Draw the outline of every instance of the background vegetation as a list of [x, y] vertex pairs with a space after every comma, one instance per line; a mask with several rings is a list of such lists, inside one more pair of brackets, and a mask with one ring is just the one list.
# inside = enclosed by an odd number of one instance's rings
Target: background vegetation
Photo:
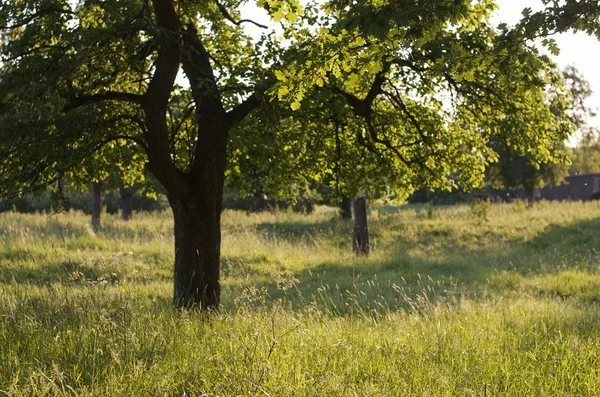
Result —
[[415, 206], [377, 207], [371, 210], [372, 256], [357, 259], [351, 251], [351, 224], [339, 220], [334, 210], [321, 206], [310, 217], [291, 213], [246, 214], [227, 210], [223, 216], [222, 284], [224, 289], [221, 313], [209, 319], [199, 313], [175, 310], [172, 305], [173, 227], [171, 213], [138, 214], [128, 223], [111, 214], [104, 217], [103, 226], [94, 234], [87, 216], [77, 211], [53, 216], [0, 213], [0, 394], [11, 395], [309, 395], [553, 395], [600, 395], [600, 309], [600, 203], [542, 203], [527, 211], [521, 203], [448, 207]]

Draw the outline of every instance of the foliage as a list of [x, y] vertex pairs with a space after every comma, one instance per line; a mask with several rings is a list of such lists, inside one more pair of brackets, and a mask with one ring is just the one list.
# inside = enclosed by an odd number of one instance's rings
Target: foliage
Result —
[[[494, 138], [489, 142], [499, 155], [499, 161], [488, 169], [488, 178], [493, 186], [509, 189], [524, 188], [531, 201], [533, 190], [548, 185], [560, 185], [569, 172], [568, 156], [570, 152], [563, 141], [557, 141], [553, 143], [556, 152], [563, 153], [564, 160], [559, 163], [542, 162], [538, 163], [533, 156], [528, 153], [520, 153], [509, 146], [502, 139]], [[587, 136], [593, 133], [593, 129], [587, 125], [588, 118], [594, 114], [593, 110], [587, 107], [585, 101], [592, 93], [589, 84], [576, 68], [569, 66], [562, 73], [565, 83], [565, 88], [569, 90], [571, 98], [566, 104], [549, 101], [554, 112], [567, 111], [569, 118], [580, 134]], [[556, 108], [567, 106], [561, 110]]]
[[[331, 1], [318, 10], [310, 4], [301, 15], [293, 2], [268, 3], [274, 19], [289, 18], [283, 35], [300, 43], [285, 53], [275, 41], [275, 33], [265, 33], [255, 47], [240, 25], [230, 21], [238, 15], [232, 5], [223, 5], [228, 14], [214, 4], [189, 3], [179, 18], [195, 23], [212, 61], [225, 109], [233, 109], [267, 74], [265, 66], [280, 60], [285, 67], [274, 71], [280, 81], [272, 90], [285, 103], [266, 105], [263, 113], [271, 115], [271, 132], [256, 130], [264, 121], [260, 115], [239, 130], [230, 149], [232, 161], [231, 173], [252, 179], [251, 167], [240, 163], [260, 151], [258, 174], [264, 174], [264, 162], [271, 162], [272, 191], [290, 184], [290, 178], [334, 184], [336, 139], [349, 149], [337, 166], [354, 172], [338, 172], [338, 182], [352, 186], [349, 190], [360, 191], [367, 185], [376, 191], [390, 189], [401, 198], [425, 182], [433, 187], [450, 188], [456, 185], [449, 175], [458, 173], [464, 185], [479, 186], [485, 165], [495, 157], [484, 142], [505, 123], [526, 125], [519, 135], [505, 137], [520, 150], [529, 149], [537, 161], [553, 159], [550, 142], [567, 134], [557, 115], [551, 115], [541, 96], [546, 84], [557, 84], [547, 59], [526, 43], [510, 41], [486, 21], [495, 3], [487, 1], [432, 2], [407, 9], [392, 3], [368, 2], [349, 7], [343, 2]], [[24, 1], [2, 7], [3, 25], [14, 27], [4, 35], [3, 82], [4, 179], [10, 176], [9, 170], [20, 168], [19, 178], [6, 179], [2, 186], [11, 186], [10, 193], [19, 193], [25, 187], [48, 183], [58, 173], [79, 170], [81, 162], [92, 157], [123, 169], [130, 168], [105, 153], [91, 154], [104, 145], [127, 145], [138, 165], [132, 168], [138, 176], [146, 159], [145, 117], [139, 103], [155, 73], [157, 30], [151, 26], [153, 10], [134, 0], [123, 0], [110, 5], [90, 2], [74, 7], [67, 2], [36, 9]], [[174, 85], [170, 90], [170, 152], [176, 168], [186, 172], [192, 164], [197, 128], [189, 114], [194, 111], [190, 91]], [[295, 110], [301, 103], [308, 108], [300, 114], [283, 111], [288, 101]], [[538, 130], [522, 121], [535, 114]], [[22, 130], [20, 141], [10, 139], [9, 131]], [[42, 73], [45, 80], [31, 80], [30, 75]], [[42, 149], [60, 147], [60, 153]], [[314, 93], [313, 86], [324, 86]]]
[[600, 141], [596, 140], [582, 140], [574, 150], [573, 162], [570, 168], [570, 175], [580, 175], [588, 173], [600, 173]]
[[[91, 207], [92, 199], [89, 190], [82, 191], [68, 185], [61, 187], [60, 194], [51, 190], [28, 193], [18, 198], [6, 199], [0, 200], [0, 212], [14, 211], [22, 213], [34, 213], [41, 212], [49, 214], [56, 212], [70, 211], [74, 210], [81, 211], [87, 214], [91, 213]], [[162, 194], [158, 194], [154, 198], [142, 192], [136, 191], [132, 198], [133, 211], [161, 211], [168, 207], [167, 198]], [[108, 189], [103, 196], [103, 206], [108, 213], [117, 213], [121, 207], [121, 198], [118, 190]]]
[[564, 1], [546, 0], [541, 0], [545, 6], [542, 10], [534, 13], [530, 8], [523, 9], [523, 19], [511, 33], [513, 35], [529, 39], [539, 37], [545, 38], [543, 42], [554, 54], [559, 51], [554, 40], [547, 37], [557, 33], [565, 32], [570, 30], [581, 31], [594, 36], [600, 39], [600, 4], [594, 0], [568, 0]]
[[338, 221], [333, 209], [320, 208], [310, 217], [284, 213], [246, 214], [228, 211], [224, 213], [223, 265], [225, 296], [222, 313], [212, 321], [193, 311], [174, 311], [171, 306], [172, 219], [169, 214], [143, 214], [128, 223], [109, 215], [96, 235], [89, 232], [89, 219], [78, 212], [49, 216], [0, 213], [0, 318], [0, 389], [10, 395], [51, 394], [108, 395], [159, 394], [282, 395], [423, 395], [453, 395], [458, 391], [519, 396], [535, 391], [543, 395], [600, 395], [597, 364], [600, 342], [598, 249], [600, 210], [598, 202], [582, 203], [544, 203], [528, 212], [516, 212], [512, 204], [490, 205], [487, 223], [474, 219], [470, 206], [443, 207], [413, 206], [375, 208], [370, 216], [370, 227], [375, 246], [371, 258], [356, 258], [349, 249], [349, 225]]
[[[121, 170], [125, 185], [131, 185], [141, 176], [146, 162], [148, 145], [145, 140], [148, 127], [145, 112], [139, 102], [149, 86], [156, 69], [159, 29], [152, 20], [161, 14], [149, 4], [134, 0], [125, 0], [116, 2], [59, 2], [39, 5], [26, 1], [2, 5], [1, 13], [4, 27], [2, 70], [3, 136], [5, 143], [3, 177], [8, 178], [10, 169], [23, 168], [18, 178], [6, 179], [6, 194], [18, 193], [29, 187], [44, 185], [58, 175], [70, 173], [75, 181], [87, 168], [90, 179], [104, 179], [110, 170]], [[193, 108], [190, 92], [174, 85], [169, 91], [168, 145], [165, 149], [169, 151], [176, 166], [184, 171], [190, 167], [197, 128], [193, 126]], [[205, 19], [197, 20], [207, 47], [219, 52], [225, 61], [233, 50], [251, 51], [246, 38], [240, 36], [241, 28], [229, 25], [225, 17], [212, 7], [203, 10], [201, 4], [190, 4], [189, 9], [182, 11], [182, 18], [201, 9]], [[237, 79], [248, 78], [243, 62], [250, 62], [251, 55], [241, 53], [236, 61], [228, 60], [236, 69], [227, 72], [218, 70], [226, 84], [237, 84]], [[223, 95], [230, 109], [238, 97], [245, 94], [239, 91]], [[232, 43], [241, 39], [247, 41], [245, 46], [232, 48]], [[19, 141], [12, 138], [11, 132], [21, 130]], [[31, 80], [32, 75], [44, 75], [42, 80]], [[209, 37], [220, 37], [220, 43]], [[61, 149], [53, 153], [54, 146]]]
[[[452, 5], [440, 2], [416, 6], [410, 11], [393, 3], [363, 3], [351, 6], [343, 2], [332, 2], [323, 8], [329, 17], [317, 31], [303, 30], [289, 35], [300, 43], [280, 63], [290, 66], [276, 71], [279, 82], [272, 90], [279, 98], [264, 111], [252, 114], [244, 127], [258, 132], [233, 141], [230, 182], [239, 188], [258, 182], [267, 194], [281, 194], [281, 190], [294, 185], [322, 183], [348, 195], [366, 191], [402, 200], [421, 185], [448, 190], [460, 185], [469, 188], [480, 186], [484, 168], [497, 157], [486, 141], [495, 134], [520, 153], [530, 152], [536, 163], [557, 161], [563, 156], [550, 142], [565, 139], [571, 130], [570, 122], [559, 112], [551, 113], [545, 101], [544, 91], [548, 86], [561, 84], [548, 58], [540, 56], [533, 45], [511, 41], [508, 35], [492, 28], [487, 18], [494, 7], [494, 2], [477, 2], [456, 2]], [[559, 88], [553, 90], [553, 100], [559, 105], [567, 100]], [[308, 25], [314, 16], [308, 10], [304, 18]], [[295, 113], [282, 109], [289, 103]], [[510, 128], [519, 125], [519, 132]], [[278, 150], [266, 151], [267, 146]]]

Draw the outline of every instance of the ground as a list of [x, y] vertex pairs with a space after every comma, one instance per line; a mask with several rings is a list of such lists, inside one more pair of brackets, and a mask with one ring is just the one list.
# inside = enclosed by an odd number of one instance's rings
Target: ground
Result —
[[409, 206], [374, 206], [370, 211], [372, 254], [369, 258], [355, 258], [351, 248], [351, 223], [337, 219], [334, 209], [322, 207], [313, 215], [225, 212], [223, 218], [223, 295], [221, 312], [209, 318], [194, 312], [178, 312], [171, 307], [173, 246], [171, 214], [136, 214], [130, 223], [105, 215], [103, 227], [94, 234], [87, 216], [79, 213], [48, 215], [0, 213], [0, 395], [266, 395], [447, 396], [600, 395], [600, 201], [584, 203], [541, 203], [529, 211], [521, 203], [449, 207]]

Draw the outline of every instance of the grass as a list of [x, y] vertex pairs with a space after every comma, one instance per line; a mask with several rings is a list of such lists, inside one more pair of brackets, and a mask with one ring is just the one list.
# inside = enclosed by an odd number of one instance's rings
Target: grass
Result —
[[370, 211], [370, 227], [373, 249], [370, 258], [357, 258], [351, 253], [351, 224], [337, 219], [332, 209], [320, 208], [314, 215], [223, 213], [223, 296], [221, 313], [210, 318], [191, 312], [179, 312], [171, 309], [173, 244], [171, 214], [139, 214], [129, 223], [107, 215], [100, 231], [93, 233], [87, 217], [77, 212], [52, 216], [0, 213], [0, 395], [250, 395], [447, 396], [600, 395], [600, 202], [582, 203], [542, 203], [530, 211], [517, 204], [447, 207], [409, 206], [376, 208]]

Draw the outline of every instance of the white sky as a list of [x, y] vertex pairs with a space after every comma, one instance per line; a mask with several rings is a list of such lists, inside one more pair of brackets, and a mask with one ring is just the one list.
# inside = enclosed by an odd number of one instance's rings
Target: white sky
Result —
[[[558, 57], [554, 57], [559, 67], [563, 68], [570, 64], [574, 65], [590, 83], [594, 93], [588, 100], [588, 106], [595, 108], [600, 109], [600, 42], [594, 37], [589, 36], [584, 33], [565, 33], [553, 37], [556, 41], [561, 51]], [[521, 18], [521, 12], [524, 8], [529, 7], [534, 11], [540, 10], [543, 6], [541, 0], [498, 0], [499, 9], [495, 13], [495, 22], [503, 22], [511, 25], [516, 23]], [[600, 117], [597, 116], [590, 120], [590, 124], [600, 127]]]

